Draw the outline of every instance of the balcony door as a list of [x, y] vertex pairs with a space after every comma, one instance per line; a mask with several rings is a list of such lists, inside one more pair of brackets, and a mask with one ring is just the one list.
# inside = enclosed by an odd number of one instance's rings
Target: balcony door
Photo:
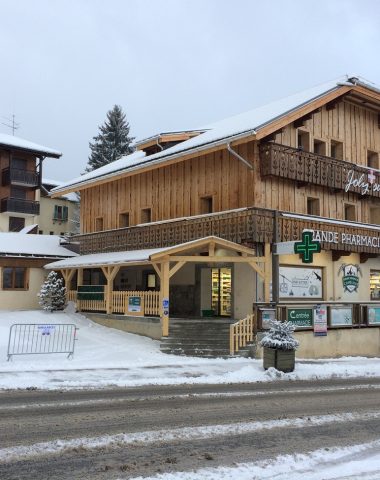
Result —
[[11, 168], [17, 169], [20, 170], [27, 170], [27, 160], [25, 159], [14, 157], [13, 157], [11, 161]]
[[11, 189], [11, 198], [26, 200], [26, 191], [24, 188], [20, 187], [12, 186]]

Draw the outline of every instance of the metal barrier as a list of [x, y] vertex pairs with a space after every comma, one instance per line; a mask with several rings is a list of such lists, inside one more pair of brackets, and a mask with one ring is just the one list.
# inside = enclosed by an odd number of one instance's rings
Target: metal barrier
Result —
[[68, 358], [74, 354], [77, 327], [73, 324], [13, 324], [10, 329], [9, 339], [8, 343], [7, 360], [9, 361], [12, 355], [40, 354], [68, 353]]

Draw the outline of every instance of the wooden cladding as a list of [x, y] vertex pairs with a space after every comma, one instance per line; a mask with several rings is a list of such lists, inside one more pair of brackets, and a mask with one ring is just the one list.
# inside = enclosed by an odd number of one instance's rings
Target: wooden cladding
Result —
[[213, 235], [239, 244], [270, 243], [273, 236], [273, 212], [263, 209], [250, 208], [241, 210], [191, 218], [181, 220], [127, 228], [73, 237], [75, 242], [79, 241], [81, 254], [166, 247], [179, 244]]
[[302, 184], [311, 184], [326, 187], [335, 190], [340, 190], [361, 195], [368, 195], [373, 197], [380, 198], [380, 174], [352, 163], [330, 157], [275, 143], [265, 143], [260, 145], [260, 170], [263, 177], [270, 176], [293, 180]]

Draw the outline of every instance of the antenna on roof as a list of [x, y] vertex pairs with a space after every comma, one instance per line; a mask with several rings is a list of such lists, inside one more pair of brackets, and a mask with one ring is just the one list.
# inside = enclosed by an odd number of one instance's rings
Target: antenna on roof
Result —
[[10, 123], [1, 122], [1, 124], [7, 126], [7, 127], [12, 129], [12, 135], [14, 136], [16, 129], [17, 131], [20, 127], [20, 123], [16, 122], [15, 119], [15, 115], [13, 114], [11, 119], [7, 117], [1, 117]]

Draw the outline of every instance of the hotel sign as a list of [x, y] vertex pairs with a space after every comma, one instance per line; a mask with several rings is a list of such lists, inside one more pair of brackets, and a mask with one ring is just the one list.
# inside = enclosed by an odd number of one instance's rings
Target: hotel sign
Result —
[[369, 170], [368, 174], [359, 174], [353, 170], [350, 170], [347, 175], [347, 180], [346, 184], [344, 188], [345, 192], [349, 192], [351, 190], [358, 190], [363, 196], [368, 194], [372, 194], [376, 192], [380, 192], [380, 184], [375, 181], [376, 177], [374, 174], [373, 170]]
[[340, 232], [331, 231], [313, 230], [304, 230], [307, 231], [312, 231], [313, 235], [313, 241], [324, 243], [341, 244], [355, 246], [362, 246], [380, 249], [380, 236], [375, 236], [363, 235]]

